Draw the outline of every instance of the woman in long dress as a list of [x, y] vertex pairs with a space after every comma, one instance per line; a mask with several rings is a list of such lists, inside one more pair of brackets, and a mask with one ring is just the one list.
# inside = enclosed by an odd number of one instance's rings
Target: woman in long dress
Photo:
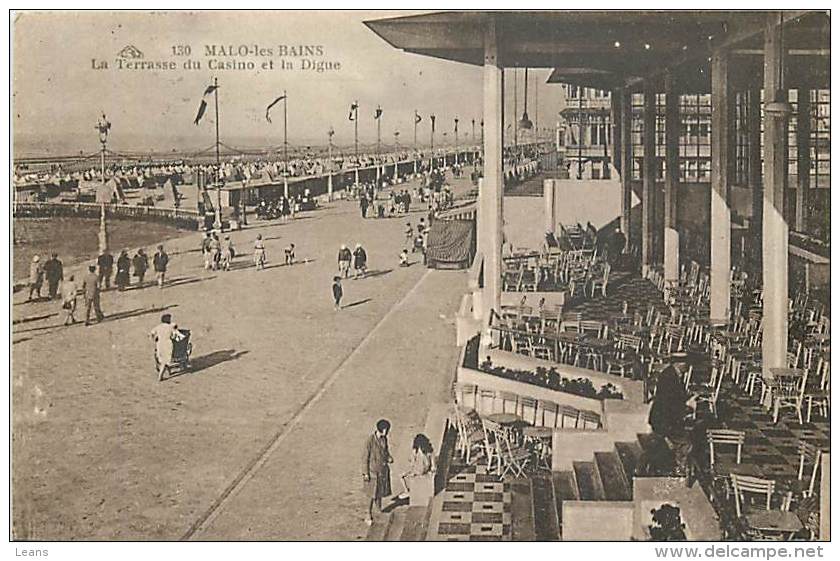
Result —
[[130, 284], [130, 271], [131, 261], [128, 255], [127, 250], [123, 249], [120, 254], [117, 260], [117, 272], [115, 278], [115, 283], [120, 291], [124, 290]]

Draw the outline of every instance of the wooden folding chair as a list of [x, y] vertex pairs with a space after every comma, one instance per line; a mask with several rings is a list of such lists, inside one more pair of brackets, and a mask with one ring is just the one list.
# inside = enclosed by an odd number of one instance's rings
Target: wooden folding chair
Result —
[[560, 428], [577, 428], [580, 415], [580, 411], [573, 407], [567, 405], [559, 404], [559, 418]]
[[559, 416], [559, 407], [557, 403], [550, 401], [538, 400], [538, 409], [540, 412], [539, 418], [541, 419], [541, 426], [551, 428], [555, 428], [558, 426]]
[[530, 397], [519, 397], [519, 409], [517, 413], [525, 422], [535, 426], [537, 423], [537, 400]]

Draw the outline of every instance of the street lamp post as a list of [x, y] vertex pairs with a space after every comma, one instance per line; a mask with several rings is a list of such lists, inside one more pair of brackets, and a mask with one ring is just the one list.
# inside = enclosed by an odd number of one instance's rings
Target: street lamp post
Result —
[[215, 212], [214, 229], [222, 231], [221, 204], [221, 172], [220, 157], [219, 122], [218, 89], [218, 79], [214, 77], [214, 86], [215, 122], [215, 128], [216, 140], [215, 144], [216, 164], [216, 190], [217, 198]]
[[[102, 192], [104, 197], [106, 183], [105, 170], [105, 157], [107, 140], [111, 124], [103, 113], [95, 128], [98, 130], [101, 149], [100, 159], [101, 167]], [[101, 202], [100, 225], [98, 237], [98, 242], [100, 254], [107, 252], [108, 248], [108, 234], [107, 230], [105, 202], [103, 198]]]

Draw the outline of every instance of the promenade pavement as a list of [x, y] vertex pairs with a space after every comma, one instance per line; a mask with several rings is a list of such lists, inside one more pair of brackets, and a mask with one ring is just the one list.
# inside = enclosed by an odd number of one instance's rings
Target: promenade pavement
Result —
[[[231, 236], [239, 253], [232, 272], [204, 272], [198, 232], [166, 243], [172, 257], [168, 286], [106, 292], [101, 300], [107, 319], [98, 325], [63, 327], [59, 302], [24, 304], [25, 294], [14, 295], [12, 340], [13, 470], [13, 532], [16, 539], [48, 540], [151, 539], [363, 539], [365, 500], [361, 491], [361, 445], [378, 417], [389, 417], [394, 424], [394, 482], [407, 457], [410, 440], [423, 425], [430, 404], [446, 400], [455, 357], [453, 316], [466, 281], [463, 272], [427, 272], [416, 255], [410, 268], [398, 267], [406, 218], [361, 220], [356, 203], [336, 201], [285, 224], [256, 222]], [[193, 371], [160, 383], [154, 371], [153, 347], [148, 334], [166, 310], [180, 326], [193, 330]], [[338, 246], [358, 242], [368, 249], [370, 278], [345, 281], [345, 310], [333, 311], [330, 290]], [[256, 271], [251, 264], [253, 241], [258, 232], [266, 239], [269, 262], [265, 271]], [[284, 246], [294, 241], [299, 263], [290, 267], [282, 264]], [[409, 216], [413, 224], [426, 213], [418, 211]]]

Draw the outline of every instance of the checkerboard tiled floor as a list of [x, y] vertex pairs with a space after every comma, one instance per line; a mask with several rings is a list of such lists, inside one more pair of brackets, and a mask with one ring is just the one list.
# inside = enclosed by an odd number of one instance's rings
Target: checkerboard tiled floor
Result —
[[500, 480], [498, 476], [488, 473], [485, 466], [460, 466], [453, 469], [444, 491], [442, 501], [436, 507], [431, 517], [429, 530], [427, 536], [427, 541], [511, 541], [511, 493], [509, 485]]

